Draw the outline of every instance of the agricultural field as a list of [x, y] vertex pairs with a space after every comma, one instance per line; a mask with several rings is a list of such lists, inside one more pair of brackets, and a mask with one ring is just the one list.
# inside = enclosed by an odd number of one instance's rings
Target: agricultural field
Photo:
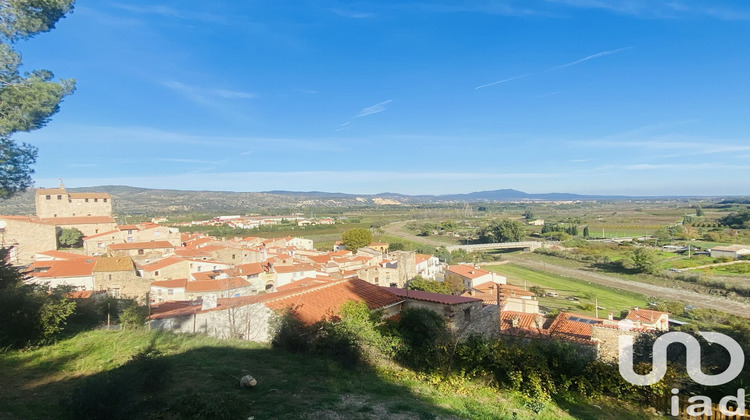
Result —
[[511, 264], [492, 266], [484, 266], [483, 268], [507, 277], [508, 283], [517, 286], [529, 288], [536, 286], [543, 288], [547, 292], [556, 292], [558, 297], [538, 297], [540, 305], [548, 311], [555, 310], [572, 312], [592, 316], [596, 314], [594, 304], [597, 299], [601, 317], [610, 312], [619, 317], [621, 311], [628, 310], [634, 307], [646, 307], [648, 303], [646, 296], [622, 291], [559, 275], [530, 269]]

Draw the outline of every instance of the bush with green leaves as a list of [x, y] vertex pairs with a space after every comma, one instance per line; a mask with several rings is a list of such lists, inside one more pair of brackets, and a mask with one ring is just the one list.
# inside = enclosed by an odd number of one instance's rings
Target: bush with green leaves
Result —
[[119, 315], [119, 320], [122, 327], [125, 328], [131, 329], [144, 327], [148, 316], [148, 307], [139, 305], [132, 300]]
[[17, 268], [9, 264], [6, 259], [7, 250], [0, 250], [0, 297], [0, 317], [3, 321], [0, 325], [0, 347], [12, 347], [16, 348], [46, 344], [52, 341], [64, 328], [68, 317], [74, 312], [76, 305], [74, 301], [68, 298], [70, 288], [66, 287], [51, 289], [46, 286], [25, 283], [25, 275]]

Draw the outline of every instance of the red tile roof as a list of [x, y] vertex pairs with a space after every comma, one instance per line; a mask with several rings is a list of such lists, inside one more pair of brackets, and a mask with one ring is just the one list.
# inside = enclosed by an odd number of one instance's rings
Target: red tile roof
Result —
[[262, 263], [257, 262], [253, 263], [244, 264], [236, 266], [237, 271], [240, 275], [249, 276], [259, 274], [265, 272], [265, 270]]
[[66, 260], [83, 259], [87, 259], [92, 258], [85, 255], [55, 250], [50, 250], [48, 251], [38, 252], [34, 255], [42, 255], [46, 256], [51, 257], [58, 260]]
[[[500, 330], [505, 333], [516, 334], [526, 334], [543, 335], [548, 333], [544, 329], [545, 323], [547, 324], [551, 323], [539, 314], [502, 310], [500, 313]], [[514, 318], [517, 322], [517, 326], [513, 326]], [[538, 328], [538, 322], [540, 322], [542, 329]]]
[[306, 288], [313, 286], [317, 286], [327, 284], [336, 280], [330, 277], [325, 277], [313, 278], [307, 277], [282, 286], [276, 288], [277, 292], [286, 292]]
[[188, 261], [178, 257], [169, 257], [147, 264], [139, 266], [142, 270], [150, 272], [155, 271], [160, 269], [166, 267], [183, 262], [187, 262]]
[[140, 230], [138, 226], [134, 225], [118, 225], [117, 228], [119, 231], [130, 230]]
[[377, 309], [399, 303], [402, 299], [385, 289], [359, 279], [350, 279], [316, 287], [299, 295], [294, 295], [284, 298], [267, 302], [266, 306], [271, 309], [278, 310], [293, 308], [298, 319], [305, 323], [314, 323], [331, 314], [337, 314], [342, 304], [350, 300], [361, 302], [365, 302], [370, 309]]
[[111, 244], [107, 247], [112, 250], [123, 250], [146, 249], [153, 249], [174, 248], [174, 245], [167, 241], [154, 241], [150, 242], [138, 242], [115, 244]]
[[633, 321], [638, 321], [646, 323], [655, 323], [661, 316], [666, 315], [669, 313], [657, 311], [645, 309], [636, 308], [630, 311], [629, 311], [625, 319]]
[[565, 312], [561, 312], [548, 328], [551, 335], [588, 340], [591, 340], [592, 328], [592, 324], [603, 324], [603, 320], [601, 319], [575, 314]]
[[119, 234], [119, 230], [111, 230], [113, 231], [109, 231], [84, 237], [82, 238], [84, 241], [101, 237], [114, 234]]
[[[87, 259], [61, 260], [49, 261], [39, 261], [35, 262], [30, 265], [27, 273], [33, 277], [42, 278], [73, 277], [91, 276], [96, 262], [96, 258], [90, 257]], [[39, 272], [33, 272], [39, 269], [47, 269], [47, 271]]]
[[426, 301], [448, 305], [476, 302], [482, 302], [482, 300], [475, 298], [442, 294], [422, 291], [388, 287], [383, 288], [400, 297], [409, 299]]
[[490, 272], [477, 268], [471, 265], [453, 265], [448, 267], [448, 271], [470, 279], [474, 279], [490, 274]]
[[250, 283], [243, 279], [238, 277], [233, 277], [235, 278], [194, 281], [187, 281], [185, 288], [187, 293], [197, 293], [228, 290], [250, 286]]
[[287, 273], [307, 271], [315, 271], [315, 267], [311, 264], [294, 264], [296, 265], [280, 266], [274, 266], [273, 269], [276, 273]]
[[40, 218], [36, 221], [39, 223], [53, 225], [71, 225], [94, 224], [104, 224], [115, 223], [114, 218], [107, 216], [82, 216], [80, 217], [67, 217], [45, 218]]
[[175, 279], [155, 281], [151, 282], [151, 287], [175, 288], [185, 288], [188, 281], [185, 277], [181, 279]]

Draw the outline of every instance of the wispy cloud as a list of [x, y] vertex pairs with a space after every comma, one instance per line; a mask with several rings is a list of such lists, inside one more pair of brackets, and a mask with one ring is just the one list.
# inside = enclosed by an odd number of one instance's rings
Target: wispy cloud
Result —
[[719, 4], [715, 1], [701, 2], [694, 1], [687, 3], [671, 0], [667, 1], [645, 0], [546, 0], [546, 2], [570, 7], [603, 10], [618, 14], [628, 15], [640, 18], [675, 19], [697, 16], [704, 16], [721, 20], [750, 20], [750, 14], [746, 8], [743, 11], [744, 2], [736, 2], [728, 4]]
[[358, 19], [373, 18], [377, 16], [374, 13], [358, 11], [342, 9], [338, 8], [332, 8], [334, 9], [329, 9], [332, 13], [338, 16], [346, 18], [354, 19]]
[[362, 109], [354, 118], [359, 118], [379, 113], [386, 110], [385, 106], [393, 101], [390, 99], [379, 103]]
[[341, 124], [333, 131], [337, 132], [345, 129], [356, 119], [362, 118], [371, 115], [375, 114], [380, 113], [386, 110], [386, 105], [394, 101], [391, 99], [387, 100], [368, 107], [363, 108], [359, 113], [355, 115], [352, 119]]
[[579, 64], [593, 59], [603, 57], [621, 52], [622, 51], [627, 50], [634, 47], [626, 47], [613, 50], [605, 51], [593, 54], [563, 65], [552, 67], [546, 71], [552, 71], [561, 69]]
[[475, 90], [484, 88], [500, 84], [519, 79], [523, 78], [529, 75], [531, 73], [527, 73], [525, 74], [524, 74], [512, 77], [497, 81], [477, 86], [474, 88]]
[[193, 20], [208, 23], [218, 23], [222, 24], [227, 23], [226, 17], [209, 13], [195, 12], [182, 10], [160, 5], [154, 5], [138, 6], [129, 4], [113, 3], [112, 6], [119, 9], [142, 15], [155, 15], [168, 18], [173, 18], [185, 20]]
[[[552, 67], [542, 71], [541, 72], [546, 72], [559, 70], [568, 67], [574, 66], [590, 60], [618, 53], [625, 50], [633, 48], [634, 47], [626, 47], [622, 48], [596, 53], [571, 62], [564, 64]], [[539, 73], [539, 71], [535, 73], [531, 72], [485, 84], [477, 86], [473, 89], [477, 90], [504, 83], [523, 78]], [[560, 93], [559, 91], [539, 97], [551, 96]]]
[[168, 80], [160, 83], [162, 86], [178, 93], [195, 103], [207, 105], [214, 104], [216, 99], [250, 99], [257, 98], [257, 94], [249, 92], [224, 89], [216, 89], [193, 86], [174, 80]]

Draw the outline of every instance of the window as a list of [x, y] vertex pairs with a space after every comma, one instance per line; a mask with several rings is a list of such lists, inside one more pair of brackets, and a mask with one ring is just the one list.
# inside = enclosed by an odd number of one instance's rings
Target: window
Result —
[[89, 202], [89, 199], [87, 198], [85, 198], [85, 202]]
[[46, 200], [50, 200], [51, 198], [51, 196], [50, 195], [46, 195]]
[[98, 202], [98, 199], [96, 198], [94, 198], [94, 202]]
[[160, 233], [162, 232], [156, 231], [154, 233], [155, 238], [156, 237], [160, 236]]
[[62, 199], [62, 195], [57, 195], [57, 199], [60, 200]]
[[170, 296], [174, 295], [174, 290], [172, 289], [168, 289], [168, 293], [166, 293]]
[[464, 314], [464, 320], [465, 322], [469, 322], [471, 319], [471, 308], [467, 308], [463, 310]]
[[128, 233], [129, 235], [133, 233], [133, 231], [132, 230], [128, 230]]
[[159, 272], [157, 269], [154, 273], [155, 276], [159, 276]]
[[112, 274], [109, 274], [108, 276], [108, 280], [111, 281], [112, 279]]
[[105, 244], [103, 242], [99, 242], [97, 245], [98, 248], [105, 248]]
[[236, 255], [234, 254], [232, 254], [232, 260], [235, 260], [236, 259]]
[[103, 201], [104, 202], [106, 203], [107, 202], [107, 198], [104, 198]]
[[138, 255], [144, 255], [144, 249], [138, 249]]
[[108, 288], [108, 293], [110, 296], [111, 297], [119, 299], [121, 297], [121, 293], [120, 288], [110, 288], [109, 290]]

